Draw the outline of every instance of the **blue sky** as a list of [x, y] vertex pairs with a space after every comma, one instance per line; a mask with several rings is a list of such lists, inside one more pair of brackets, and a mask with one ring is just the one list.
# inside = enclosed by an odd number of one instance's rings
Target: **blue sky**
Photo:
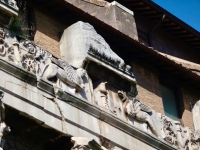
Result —
[[200, 32], [200, 0], [151, 0], [168, 11], [177, 17], [181, 20], [183, 21], [195, 29]]

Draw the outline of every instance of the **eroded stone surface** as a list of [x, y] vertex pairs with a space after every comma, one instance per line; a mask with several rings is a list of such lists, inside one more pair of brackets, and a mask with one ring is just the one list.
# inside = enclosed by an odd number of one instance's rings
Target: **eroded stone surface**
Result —
[[104, 37], [100, 36], [90, 24], [79, 21], [71, 26], [65, 30], [63, 34], [60, 42], [61, 42], [60, 48], [61, 52], [61, 58], [67, 61], [72, 65], [77, 68], [83, 67], [82, 66], [84, 61], [88, 54], [88, 51], [91, 49], [95, 51], [100, 55], [104, 56], [105, 57], [109, 60], [113, 61], [118, 64], [120, 65], [124, 65], [124, 61], [116, 54], [112, 51], [110, 47], [103, 38]]
[[[139, 150], [141, 149], [141, 144], [148, 149], [154, 148], [131, 136], [115, 127], [117, 122], [123, 121], [142, 130], [145, 134], [157, 137], [160, 141], [164, 140], [168, 143], [181, 149], [194, 150], [199, 148], [199, 133], [183, 127], [179, 123], [172, 120], [167, 117], [156, 112], [152, 109], [142, 103], [142, 101], [135, 99], [133, 94], [123, 92], [124, 89], [120, 89], [112, 84], [116, 81], [112, 74], [107, 79], [107, 75], [102, 75], [104, 80], [97, 79], [93, 77], [86, 71], [82, 68], [75, 68], [65, 61], [54, 57], [49, 53], [40, 47], [33, 43], [22, 39], [19, 42], [16, 36], [7, 30], [0, 29], [0, 53], [1, 63], [7, 63], [7, 66], [12, 66], [17, 70], [11, 70], [4, 64], [0, 73], [4, 78], [0, 79], [1, 87], [9, 91], [6, 95], [6, 104], [31, 116], [60, 131], [70, 135], [79, 135], [93, 138], [100, 144], [99, 136], [102, 136], [115, 142], [126, 148], [130, 149], [134, 147]], [[119, 62], [119, 66], [123, 60], [111, 51], [108, 44], [98, 35], [94, 31], [88, 23], [84, 30], [91, 31], [91, 35], [95, 34], [98, 38], [96, 39], [89, 36], [86, 41], [82, 41], [82, 45], [85, 42], [89, 49], [92, 42], [92, 52], [101, 55], [101, 58], [106, 58], [110, 61]], [[110, 120], [106, 120], [106, 115], [109, 115], [116, 119], [114, 124], [110, 125]], [[38, 87], [41, 83], [46, 84], [46, 87], [53, 86], [53, 91], [48, 91], [49, 89]], [[104, 146], [109, 149], [116, 149], [117, 145], [108, 146], [108, 148], [106, 143]], [[125, 82], [133, 81], [123, 75]], [[27, 74], [32, 75], [31, 78], [35, 80], [30, 82]], [[120, 67], [125, 66], [124, 70], [130, 70], [130, 68], [124, 64]], [[81, 102], [82, 110], [78, 109], [74, 105], [80, 106]], [[110, 70], [112, 70], [112, 65], [108, 64]], [[125, 84], [122, 79], [119, 84]], [[80, 101], [88, 101], [90, 102], [84, 103]], [[100, 43], [96, 41], [99, 37]], [[132, 143], [126, 143], [130, 141], [135, 141]], [[21, 81], [15, 77], [20, 77]], [[88, 51], [83, 52], [87, 55]], [[69, 93], [73, 94], [70, 98]], [[76, 55], [82, 55], [77, 52]], [[103, 65], [101, 70], [105, 69]], [[9, 74], [5, 73], [4, 71], [11, 73]], [[2, 128], [6, 127], [2, 125]], [[38, 85], [36, 84], [38, 80]]]

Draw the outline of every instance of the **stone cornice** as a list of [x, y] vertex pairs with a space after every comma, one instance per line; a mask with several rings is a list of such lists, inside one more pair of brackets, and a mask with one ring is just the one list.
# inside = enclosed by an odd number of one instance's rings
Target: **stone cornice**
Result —
[[12, 4], [7, 4], [7, 3], [0, 0], [0, 7], [1, 7], [8, 11], [8, 13], [14, 14], [16, 17], [18, 14], [18, 10], [19, 10], [17, 6], [15, 5], [17, 4], [10, 5]]
[[[106, 58], [100, 55], [96, 54], [96, 52], [95, 51], [90, 49], [88, 52], [89, 55], [93, 57], [88, 57], [89, 60], [96, 61], [96, 62], [104, 64], [104, 67], [110, 66], [109, 69], [113, 70], [114, 70], [114, 72], [121, 76], [125, 76], [123, 77], [126, 78], [131, 82], [137, 83], [136, 82], [136, 81], [132, 72], [131, 67], [125, 64], [122, 66], [121, 67], [118, 63], [117, 65], [116, 63], [106, 59]], [[98, 60], [93, 59], [95, 58]], [[112, 69], [111, 68], [112, 66]]]

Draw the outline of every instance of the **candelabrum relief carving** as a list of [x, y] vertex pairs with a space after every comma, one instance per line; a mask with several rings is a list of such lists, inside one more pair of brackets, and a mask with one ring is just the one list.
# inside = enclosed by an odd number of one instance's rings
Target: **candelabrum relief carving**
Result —
[[106, 82], [106, 81], [99, 80], [94, 83], [94, 95], [93, 93], [94, 100], [94, 104], [96, 104], [98, 106], [103, 108], [103, 109], [108, 111], [122, 119], [125, 119], [124, 111], [123, 110], [121, 101], [116, 94], [117, 89]]
[[94, 96], [95, 104], [108, 110], [109, 110], [108, 97], [108, 93], [106, 88], [106, 84], [107, 82], [99, 80], [100, 81], [98, 81], [93, 85], [97, 87], [94, 89]]

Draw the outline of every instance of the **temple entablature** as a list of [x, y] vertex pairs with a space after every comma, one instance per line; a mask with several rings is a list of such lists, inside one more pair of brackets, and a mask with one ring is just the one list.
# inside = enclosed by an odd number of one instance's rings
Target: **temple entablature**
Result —
[[[32, 117], [43, 122], [47, 126], [59, 131], [68, 136], [81, 136], [72, 138], [74, 145], [72, 149], [76, 150], [81, 149], [97, 149], [101, 150], [110, 149], [133, 149], [135, 143], [138, 143], [138, 149], [142, 147], [149, 149], [176, 149], [195, 150], [199, 148], [199, 133], [188, 128], [181, 126], [180, 122], [175, 121], [161, 114], [156, 112], [135, 97], [137, 95], [136, 82], [130, 66], [126, 65], [123, 59], [113, 52], [106, 42], [94, 29], [89, 23], [78, 22], [64, 31], [61, 41], [61, 48], [62, 58], [57, 58], [47, 51], [33, 42], [20, 38], [7, 29], [0, 28], [0, 75], [6, 78], [0, 78], [0, 88], [5, 90], [5, 99], [4, 104], [15, 109], [27, 114]], [[127, 140], [136, 142], [130, 142], [127, 145]], [[90, 137], [88, 138], [79, 138], [81, 137]]]

